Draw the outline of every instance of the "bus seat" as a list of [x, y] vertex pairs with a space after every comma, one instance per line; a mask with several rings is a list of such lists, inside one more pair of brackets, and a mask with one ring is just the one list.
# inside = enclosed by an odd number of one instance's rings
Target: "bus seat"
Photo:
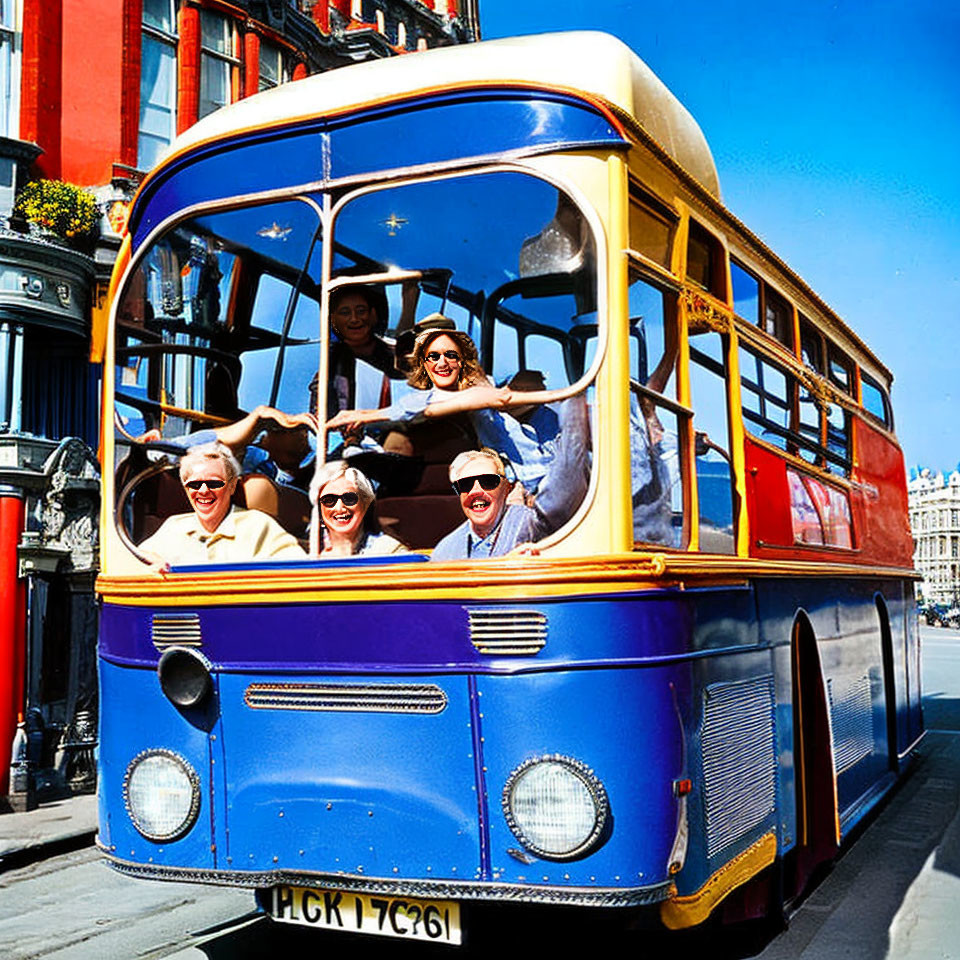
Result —
[[439, 540], [465, 520], [458, 498], [453, 492], [449, 480], [449, 463], [462, 451], [479, 447], [476, 437], [468, 417], [446, 417], [436, 420], [425, 420], [403, 425], [405, 433], [411, 440], [415, 455], [363, 453], [347, 460], [378, 483], [378, 514], [383, 530], [412, 549], [433, 548]]
[[277, 483], [262, 474], [253, 473], [243, 475], [232, 500], [238, 507], [260, 510], [277, 520], [285, 529], [299, 539], [305, 539], [311, 513], [309, 497], [305, 492], [296, 487]]
[[129, 532], [133, 541], [139, 543], [156, 532], [166, 518], [173, 515], [190, 511], [191, 507], [179, 479], [175, 464], [168, 469], [146, 478], [135, 486], [131, 500], [132, 510], [132, 528]]
[[377, 506], [380, 523], [385, 532], [399, 540], [411, 549], [432, 549], [439, 540], [465, 520], [459, 499], [451, 492], [445, 495], [431, 494], [420, 496], [388, 497], [378, 501]]

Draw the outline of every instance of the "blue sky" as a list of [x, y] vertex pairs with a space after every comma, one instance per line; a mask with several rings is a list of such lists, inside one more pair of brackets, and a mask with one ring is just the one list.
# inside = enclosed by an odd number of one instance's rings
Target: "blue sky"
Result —
[[479, 0], [483, 38], [566, 29], [600, 29], [620, 37], [640, 55], [695, 116], [712, 148], [726, 205], [797, 271], [876, 352], [894, 373], [893, 403], [907, 463], [952, 470], [960, 457], [960, 131], [960, 5], [945, 0], [809, 2], [694, 0], [681, 4], [643, 0]]

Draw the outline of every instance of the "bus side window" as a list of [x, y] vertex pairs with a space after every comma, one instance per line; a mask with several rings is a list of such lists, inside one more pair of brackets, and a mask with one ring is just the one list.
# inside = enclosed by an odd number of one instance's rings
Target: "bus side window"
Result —
[[785, 450], [788, 446], [787, 436], [791, 429], [792, 385], [786, 374], [778, 367], [768, 362], [749, 349], [741, 346], [739, 354], [743, 413], [749, 429], [764, 441]]
[[695, 448], [699, 513], [700, 549], [707, 552], [733, 553], [735, 549], [732, 477], [727, 407], [725, 345], [720, 335], [711, 331], [690, 337], [690, 361], [691, 402], [694, 410]]
[[735, 313], [752, 324], [757, 324], [759, 320], [760, 285], [759, 280], [731, 258], [730, 266]]
[[789, 303], [769, 286], [765, 284], [764, 291], [764, 328], [767, 333], [792, 350], [794, 342], [793, 330], [792, 309]]
[[887, 427], [892, 429], [892, 419], [889, 401], [882, 387], [866, 373], [861, 372], [862, 405], [864, 409]]
[[673, 237], [678, 219], [677, 214], [652, 195], [641, 188], [638, 183], [631, 181], [630, 188], [629, 227], [630, 245], [633, 250], [668, 269], [670, 265]]
[[631, 283], [628, 299], [630, 314], [630, 375], [635, 386], [631, 388], [629, 421], [631, 464], [631, 493], [634, 542], [641, 544], [658, 544], [671, 547], [681, 547], [683, 536], [683, 510], [677, 414], [657, 403], [655, 397], [639, 389], [640, 384], [668, 398], [675, 396], [674, 376], [677, 352], [675, 297], [638, 278]]

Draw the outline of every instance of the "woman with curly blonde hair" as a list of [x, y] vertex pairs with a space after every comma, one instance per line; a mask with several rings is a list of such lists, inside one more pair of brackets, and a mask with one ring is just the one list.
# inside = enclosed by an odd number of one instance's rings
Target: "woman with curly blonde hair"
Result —
[[416, 390], [388, 407], [374, 410], [342, 411], [327, 422], [326, 428], [351, 433], [368, 424], [410, 420], [419, 415], [430, 418], [462, 413], [469, 414], [481, 445], [495, 449], [509, 461], [517, 478], [529, 493], [534, 493], [546, 472], [546, 466], [554, 457], [556, 436], [544, 440], [510, 414], [510, 408], [543, 403], [550, 399], [549, 391], [523, 392], [493, 385], [480, 366], [476, 346], [466, 333], [453, 329], [427, 329], [417, 336], [412, 357], [412, 370], [407, 380]]

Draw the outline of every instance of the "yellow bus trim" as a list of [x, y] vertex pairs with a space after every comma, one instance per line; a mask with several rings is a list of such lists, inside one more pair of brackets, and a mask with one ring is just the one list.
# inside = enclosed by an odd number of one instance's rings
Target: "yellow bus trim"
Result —
[[[454, 599], [472, 601], [532, 602], [553, 597], [592, 596], [738, 584], [760, 577], [794, 577], [919, 578], [917, 572], [908, 569], [803, 561], [752, 560], [726, 556], [709, 557], [679, 553], [620, 557], [606, 561], [569, 559], [549, 562], [526, 558], [507, 562], [424, 564], [343, 568], [221, 570], [209, 573], [169, 573], [132, 576], [99, 576], [96, 590], [106, 601], [136, 606], [152, 606], [175, 603], [209, 606], [229, 604], [276, 604], [294, 602], [376, 602]], [[389, 582], [383, 575], [389, 569]]]
[[661, 920], [668, 929], [675, 930], [691, 927], [703, 922], [720, 902], [734, 890], [751, 879], [773, 863], [776, 857], [777, 842], [775, 833], [768, 833], [747, 849], [729, 861], [709, 878], [702, 888], [693, 894], [679, 897], [663, 902], [660, 909]]

